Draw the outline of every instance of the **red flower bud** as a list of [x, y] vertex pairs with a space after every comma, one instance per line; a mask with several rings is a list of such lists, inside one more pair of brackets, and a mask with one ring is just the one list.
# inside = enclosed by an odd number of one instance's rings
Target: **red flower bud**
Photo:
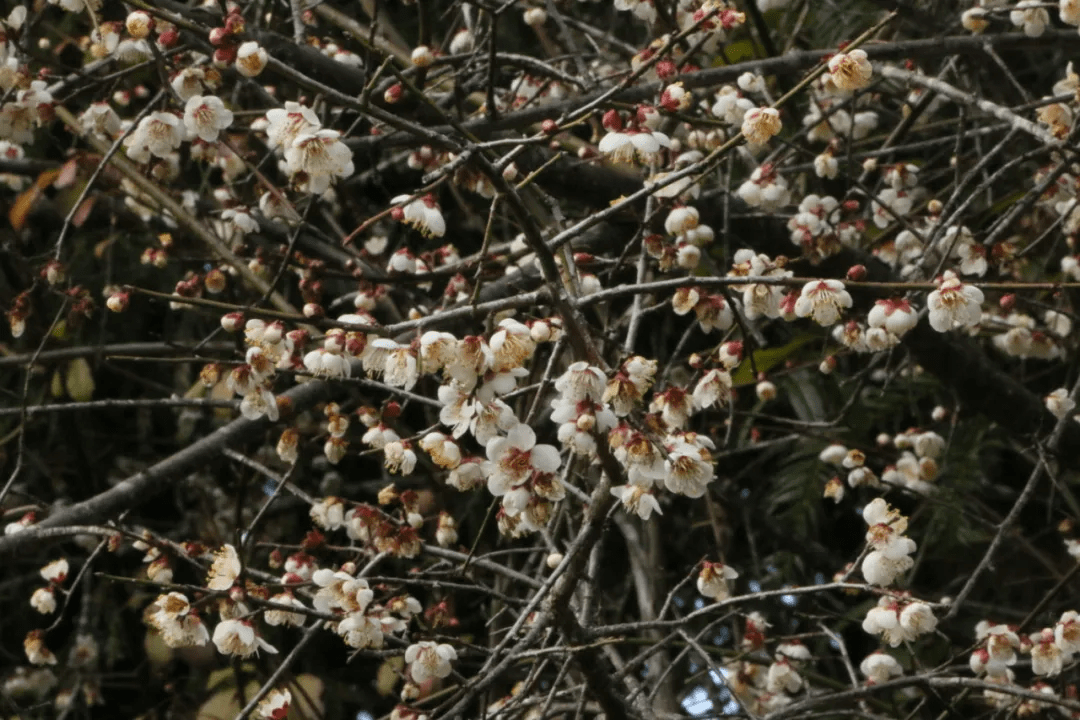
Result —
[[867, 270], [865, 266], [860, 263], [849, 268], [846, 274], [846, 279], [853, 281], [860, 281], [866, 278]]

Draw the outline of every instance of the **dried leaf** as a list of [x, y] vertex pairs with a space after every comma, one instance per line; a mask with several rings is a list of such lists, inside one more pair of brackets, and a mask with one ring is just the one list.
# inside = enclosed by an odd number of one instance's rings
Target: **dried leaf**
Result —
[[116, 240], [116, 235], [110, 235], [109, 237], [95, 244], [93, 252], [95, 257], [100, 260], [104, 257], [105, 253], [108, 249]]
[[48, 170], [41, 173], [35, 181], [33, 185], [18, 196], [9, 211], [9, 222], [15, 231], [21, 231], [25, 226], [30, 212], [41, 195], [43, 189], [49, 186], [60, 174], [60, 170]]

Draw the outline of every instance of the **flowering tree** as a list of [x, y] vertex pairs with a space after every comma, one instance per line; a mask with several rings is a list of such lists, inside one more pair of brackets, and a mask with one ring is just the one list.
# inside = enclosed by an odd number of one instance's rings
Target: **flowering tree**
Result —
[[1075, 308], [1080, 301], [1080, 152], [1076, 146], [1080, 78], [1067, 60], [1080, 46], [1080, 1], [693, 0], [288, 2], [39, 0], [9, 8], [0, 35], [0, 178], [6, 211], [0, 290], [11, 334], [0, 346], [3, 557], [0, 705], [4, 717], [519, 718], [837, 717], [914, 718], [1080, 714], [1077, 692], [1080, 427]]

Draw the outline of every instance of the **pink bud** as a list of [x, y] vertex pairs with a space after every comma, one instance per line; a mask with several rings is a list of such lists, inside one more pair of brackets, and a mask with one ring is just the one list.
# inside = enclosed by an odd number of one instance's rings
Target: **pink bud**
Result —
[[846, 274], [846, 279], [853, 281], [859, 281], [864, 280], [867, 274], [867, 270], [865, 266], [860, 263], [849, 268]]
[[395, 104], [401, 100], [403, 93], [403, 89], [400, 83], [396, 83], [388, 88], [384, 93], [384, 101], [388, 104]]
[[604, 113], [602, 120], [603, 127], [612, 132], [619, 132], [623, 129], [623, 125], [621, 117], [617, 111], [613, 109]]
[[232, 312], [222, 316], [220, 321], [223, 329], [228, 332], [235, 332], [244, 326], [244, 314], [241, 312]]

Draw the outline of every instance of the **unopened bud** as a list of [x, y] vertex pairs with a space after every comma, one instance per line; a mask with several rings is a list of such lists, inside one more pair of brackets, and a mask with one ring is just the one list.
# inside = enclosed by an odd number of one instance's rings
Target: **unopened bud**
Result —
[[395, 83], [386, 89], [384, 93], [384, 101], [388, 104], [394, 104], [400, 101], [403, 95], [403, 89], [400, 83]]
[[775, 384], [767, 380], [760, 380], [757, 384], [755, 389], [758, 399], [763, 402], [768, 402], [774, 400], [777, 396], [778, 392]]
[[846, 274], [846, 279], [850, 281], [859, 281], [864, 280], [867, 274], [867, 270], [865, 266], [860, 263], [849, 268]]
[[117, 313], [123, 312], [127, 309], [130, 299], [129, 293], [125, 292], [113, 293], [107, 300], [106, 305], [110, 311]]
[[1017, 298], [1016, 293], [1009, 293], [1002, 296], [999, 300], [999, 305], [1002, 310], [1006, 311], [1010, 311], [1015, 307]]
[[244, 316], [242, 312], [233, 312], [223, 315], [220, 320], [221, 326], [226, 332], [235, 332], [244, 326]]
[[559, 131], [558, 125], [556, 121], [550, 118], [544, 120], [541, 124], [541, 128], [544, 133], [548, 135], [554, 134]]
[[324, 309], [322, 305], [318, 303], [306, 303], [303, 308], [303, 313], [305, 317], [314, 318], [322, 317], [324, 314]]
[[227, 282], [227, 277], [223, 271], [217, 267], [208, 272], [204, 279], [204, 286], [209, 293], [216, 294], [223, 292], [225, 290]]
[[426, 68], [431, 66], [434, 61], [434, 54], [430, 48], [424, 44], [415, 48], [412, 52], [411, 57], [411, 61], [414, 66], [421, 68]]
[[546, 321], [536, 321], [530, 328], [530, 336], [534, 342], [540, 343], [549, 341], [551, 338], [551, 327]]
[[213, 387], [219, 382], [221, 373], [221, 366], [216, 363], [209, 363], [203, 367], [200, 373], [200, 380], [205, 387]]
[[547, 12], [542, 8], [534, 7], [525, 11], [523, 17], [525, 24], [531, 27], [536, 28], [541, 26], [547, 21]]
[[141, 11], [134, 11], [129, 14], [126, 19], [125, 24], [128, 33], [135, 39], [142, 39], [148, 37], [153, 27], [153, 19], [148, 13]]

